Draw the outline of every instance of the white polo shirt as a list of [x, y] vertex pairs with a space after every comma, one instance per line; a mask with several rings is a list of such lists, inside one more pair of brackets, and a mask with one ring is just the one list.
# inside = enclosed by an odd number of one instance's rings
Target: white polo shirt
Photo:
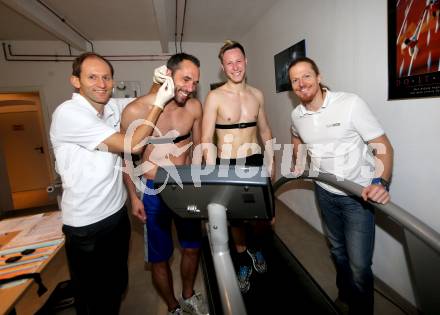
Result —
[[[335, 174], [340, 180], [347, 179], [364, 186], [369, 185], [374, 176], [375, 164], [374, 158], [366, 143], [371, 140], [383, 135], [384, 131], [366, 103], [357, 95], [348, 93], [327, 91], [324, 102], [317, 112], [309, 111], [301, 103], [292, 112], [292, 134], [301, 138], [302, 142], [307, 145], [307, 151], [311, 158], [311, 171], [316, 171]], [[345, 193], [329, 185], [318, 182], [321, 187], [333, 193], [345, 195]]]
[[50, 135], [56, 161], [56, 169], [62, 179], [63, 191], [61, 206], [64, 224], [76, 227], [88, 225], [99, 221], [117, 212], [125, 203], [127, 195], [123, 182], [121, 168], [123, 159], [117, 154], [97, 150], [97, 146], [110, 136], [120, 130], [120, 122], [122, 110], [132, 99], [110, 99], [104, 108], [103, 116], [99, 117], [95, 108], [80, 94], [74, 93], [71, 100], [66, 101], [57, 107], [53, 114]]

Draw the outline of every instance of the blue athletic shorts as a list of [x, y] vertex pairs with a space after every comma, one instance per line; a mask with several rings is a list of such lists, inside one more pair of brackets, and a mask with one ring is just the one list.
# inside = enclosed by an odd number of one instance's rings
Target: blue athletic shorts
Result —
[[[158, 262], [168, 261], [172, 254], [174, 249], [172, 237], [172, 220], [174, 220], [180, 245], [183, 248], [200, 248], [202, 235], [201, 230], [201, 221], [198, 219], [183, 219], [174, 214], [161, 200], [160, 195], [150, 195], [143, 193], [143, 202], [147, 218], [146, 226], [147, 230], [147, 253], [148, 261], [153, 263]], [[147, 188], [154, 189], [153, 180], [147, 180]]]

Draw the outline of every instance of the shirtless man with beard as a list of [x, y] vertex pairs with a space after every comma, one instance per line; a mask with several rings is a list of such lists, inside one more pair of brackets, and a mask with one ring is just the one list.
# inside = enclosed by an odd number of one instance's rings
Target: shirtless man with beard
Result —
[[[169, 314], [180, 314], [184, 311], [193, 314], [208, 314], [205, 304], [200, 294], [194, 292], [194, 284], [199, 263], [201, 240], [201, 223], [197, 220], [182, 219], [173, 214], [161, 201], [158, 195], [150, 192], [154, 189], [153, 183], [158, 165], [168, 164], [183, 165], [189, 161], [190, 145], [199, 145], [201, 137], [202, 110], [201, 103], [191, 95], [196, 91], [199, 80], [200, 70], [200, 62], [196, 57], [182, 52], [171, 57], [167, 63], [166, 70], [156, 72], [155, 82], [159, 83], [163, 82], [166, 76], [171, 76], [175, 85], [174, 96], [165, 106], [156, 123], [152, 137], [142, 155], [142, 162], [143, 182], [147, 185], [141, 201], [137, 195], [135, 186], [129, 175], [125, 174], [125, 179], [131, 202], [133, 215], [146, 224], [148, 261], [152, 267], [152, 279], [158, 292], [168, 306]], [[171, 229], [172, 220], [174, 220], [182, 250], [182, 255], [180, 268], [182, 283], [182, 295], [179, 300], [174, 296], [173, 279], [169, 261], [173, 252], [173, 243]], [[133, 102], [126, 109], [122, 118], [122, 129], [128, 129], [131, 123], [145, 115], [145, 111], [152, 109]], [[154, 92], [148, 96], [153, 100], [155, 96]], [[171, 140], [166, 143], [164, 138]]]

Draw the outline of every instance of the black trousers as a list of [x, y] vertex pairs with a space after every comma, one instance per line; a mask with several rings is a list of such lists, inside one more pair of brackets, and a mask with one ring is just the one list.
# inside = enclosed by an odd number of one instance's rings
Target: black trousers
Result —
[[121, 210], [101, 221], [82, 227], [63, 226], [63, 231], [66, 237], [66, 250], [74, 292], [77, 314], [118, 314], [122, 297], [127, 287], [128, 281], [128, 254], [131, 229], [126, 207], [124, 206]]

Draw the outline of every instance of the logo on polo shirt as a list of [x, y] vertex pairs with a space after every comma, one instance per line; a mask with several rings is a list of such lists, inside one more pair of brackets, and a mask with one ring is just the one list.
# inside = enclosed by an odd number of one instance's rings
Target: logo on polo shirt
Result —
[[326, 127], [329, 128], [333, 127], [337, 127], [341, 125], [342, 124], [338, 122], [338, 123], [327, 124]]

